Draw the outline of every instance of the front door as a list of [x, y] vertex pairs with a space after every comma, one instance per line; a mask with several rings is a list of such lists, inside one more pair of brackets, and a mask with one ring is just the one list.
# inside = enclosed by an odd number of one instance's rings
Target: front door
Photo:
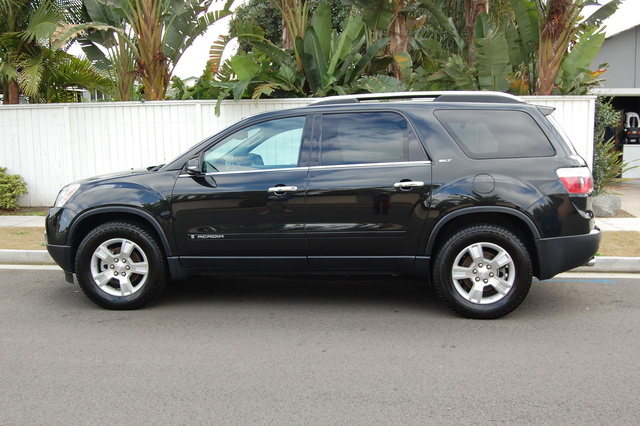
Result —
[[307, 235], [309, 262], [312, 267], [348, 269], [358, 268], [381, 269], [410, 268], [414, 263], [427, 214], [431, 187], [431, 165], [413, 130], [404, 117], [397, 113], [385, 112], [323, 114], [320, 125], [314, 131], [314, 157], [309, 172], [307, 195]]
[[305, 116], [299, 116], [268, 121], [253, 125], [236, 132], [211, 146], [199, 155], [202, 174], [196, 175], [182, 174], [175, 184], [172, 206], [175, 219], [174, 232], [181, 263], [187, 268], [246, 269], [256, 268], [265, 269], [307, 267], [304, 235], [306, 182], [308, 170], [308, 144], [304, 144], [307, 133]]

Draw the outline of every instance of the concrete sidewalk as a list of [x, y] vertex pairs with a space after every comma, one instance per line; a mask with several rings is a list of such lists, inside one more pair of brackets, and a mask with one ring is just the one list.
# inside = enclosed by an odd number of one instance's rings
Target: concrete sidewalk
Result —
[[45, 222], [45, 217], [41, 216], [8, 216], [2, 215], [0, 218], [0, 227], [40, 227], [44, 228]]

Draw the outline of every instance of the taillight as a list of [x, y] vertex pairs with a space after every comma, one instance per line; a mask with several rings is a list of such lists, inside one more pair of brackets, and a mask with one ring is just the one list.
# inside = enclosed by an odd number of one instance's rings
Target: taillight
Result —
[[558, 176], [567, 190], [571, 194], [589, 194], [593, 189], [593, 179], [591, 173], [587, 167], [576, 167], [574, 168], [561, 168], [556, 171]]

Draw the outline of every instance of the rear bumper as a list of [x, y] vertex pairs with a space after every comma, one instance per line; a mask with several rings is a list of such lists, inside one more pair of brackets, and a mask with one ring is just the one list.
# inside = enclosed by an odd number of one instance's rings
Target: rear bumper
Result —
[[601, 231], [597, 228], [595, 228], [588, 234], [541, 239], [536, 241], [538, 256], [538, 267], [535, 275], [541, 280], [550, 278], [562, 272], [587, 264], [596, 253], [598, 249], [601, 239]]

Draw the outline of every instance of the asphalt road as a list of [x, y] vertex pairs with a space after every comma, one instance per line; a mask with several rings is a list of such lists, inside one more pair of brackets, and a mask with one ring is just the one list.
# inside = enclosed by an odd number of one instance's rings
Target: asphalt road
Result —
[[615, 277], [559, 279], [535, 284], [523, 305], [508, 317], [490, 322], [461, 319], [442, 306], [432, 291], [416, 282], [393, 279], [322, 279], [234, 278], [198, 280], [172, 285], [152, 307], [137, 311], [106, 311], [92, 304], [75, 285], [66, 284], [60, 271], [0, 270], [0, 425], [63, 424], [278, 424], [339, 424], [343, 425], [408, 424], [634, 424], [640, 423], [640, 279]]

